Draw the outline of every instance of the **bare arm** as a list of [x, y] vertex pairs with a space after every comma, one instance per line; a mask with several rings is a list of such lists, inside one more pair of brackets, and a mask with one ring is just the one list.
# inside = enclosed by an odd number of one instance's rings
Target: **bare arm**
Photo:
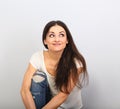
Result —
[[[64, 104], [64, 102], [67, 98], [69, 94], [63, 93], [64, 92], [60, 92], [50, 100], [42, 109], [57, 109], [63, 102]], [[71, 86], [68, 86], [69, 93], [72, 91], [75, 86], [75, 85], [72, 80], [71, 78], [69, 82], [70, 84], [69, 85]], [[78, 73], [80, 74], [82, 72], [82, 68], [78, 68]]]
[[59, 92], [56, 96], [51, 99], [49, 103], [48, 101], [48, 105], [47, 103], [42, 109], [57, 109], [67, 98], [68, 96], [69, 95], [62, 92]]
[[36, 70], [30, 63], [28, 67], [28, 68], [24, 76], [24, 77], [21, 89], [21, 94], [23, 102], [26, 108], [27, 109], [36, 109], [33, 98], [32, 97], [30, 90], [31, 80], [31, 79], [33, 75], [33, 74]]

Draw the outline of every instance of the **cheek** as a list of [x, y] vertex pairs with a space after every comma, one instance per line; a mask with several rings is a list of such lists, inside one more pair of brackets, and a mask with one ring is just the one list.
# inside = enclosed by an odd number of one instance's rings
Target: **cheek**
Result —
[[63, 45], [65, 49], [66, 45], [67, 47], [68, 42], [66, 40]]
[[44, 42], [44, 44], [47, 44], [45, 45], [49, 44], [50, 41], [47, 39], [45, 39]]
[[68, 40], [66, 38], [64, 42], [66, 44], [68, 44]]
[[66, 36], [65, 42], [66, 40], [66, 44], [68, 44], [68, 40]]

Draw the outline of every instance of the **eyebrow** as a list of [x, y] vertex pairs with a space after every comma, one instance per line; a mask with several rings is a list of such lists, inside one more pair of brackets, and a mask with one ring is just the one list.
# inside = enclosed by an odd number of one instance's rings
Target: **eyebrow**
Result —
[[[65, 33], [65, 31], [61, 31], [58, 33]], [[49, 33], [53, 33], [55, 32], [49, 31]]]
[[51, 31], [50, 31], [47, 33], [55, 33]]
[[60, 31], [62, 32], [58, 32], [61, 33], [65, 33], [65, 31]]

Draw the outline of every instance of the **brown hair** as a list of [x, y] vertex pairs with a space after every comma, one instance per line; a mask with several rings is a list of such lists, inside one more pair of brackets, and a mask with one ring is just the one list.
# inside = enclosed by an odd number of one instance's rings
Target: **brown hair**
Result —
[[[51, 21], [47, 23], [43, 31], [42, 40], [45, 47], [46, 48], [48, 49], [47, 45], [44, 44], [44, 40], [46, 39], [46, 36], [48, 32], [51, 27], [57, 24], [58, 25], [62, 27], [63, 27], [66, 32], [68, 41], [68, 43], [65, 48], [60, 59], [57, 67], [56, 72], [55, 84], [58, 89], [63, 92], [68, 93], [69, 93], [70, 80], [72, 79], [73, 83], [79, 87], [80, 88], [82, 88], [83, 84], [82, 84], [84, 80], [85, 80], [87, 76], [88, 77], [87, 69], [85, 60], [81, 53], [78, 50], [74, 42], [71, 34], [68, 28], [65, 23], [64, 23], [61, 21]], [[78, 73], [77, 66], [76, 68], [75, 58], [78, 62], [82, 63], [82, 71]], [[80, 73], [82, 78], [79, 78], [79, 73]]]

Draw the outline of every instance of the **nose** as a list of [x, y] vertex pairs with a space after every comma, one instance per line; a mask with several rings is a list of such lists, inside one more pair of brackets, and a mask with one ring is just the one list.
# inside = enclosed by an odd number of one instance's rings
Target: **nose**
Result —
[[60, 37], [59, 39], [59, 36], [55, 36], [55, 41], [59, 41]]

